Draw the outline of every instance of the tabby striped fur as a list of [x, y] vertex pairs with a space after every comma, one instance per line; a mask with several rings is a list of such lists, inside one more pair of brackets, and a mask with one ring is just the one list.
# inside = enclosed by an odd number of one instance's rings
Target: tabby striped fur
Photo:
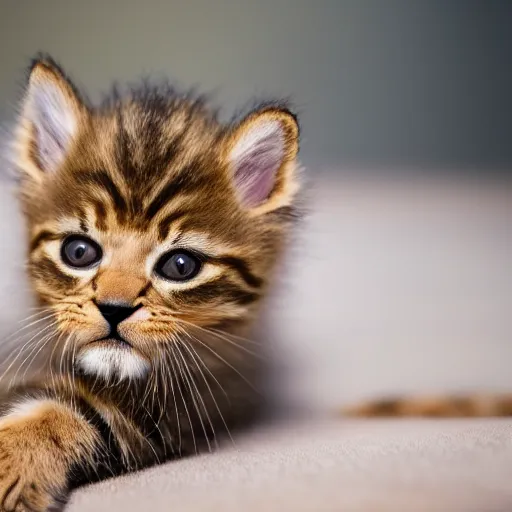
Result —
[[425, 396], [407, 396], [376, 400], [357, 404], [343, 409], [342, 413], [347, 416], [364, 417], [439, 417], [443, 418], [464, 417], [491, 417], [512, 416], [512, 394], [490, 394], [474, 393], [472, 394]]
[[[144, 84], [124, 95], [114, 92], [101, 107], [90, 106], [51, 57], [41, 56], [33, 62], [16, 136], [16, 164], [20, 178], [20, 195], [28, 232], [28, 273], [41, 309], [32, 320], [40, 332], [22, 347], [19, 341], [6, 363], [11, 378], [4, 378], [3, 418], [0, 422], [0, 511], [43, 511], [64, 504], [69, 490], [79, 484], [138, 469], [218, 445], [216, 436], [250, 420], [258, 410], [261, 398], [254, 386], [263, 370], [258, 345], [247, 338], [272, 279], [272, 275], [296, 218], [298, 127], [296, 119], [283, 105], [270, 103], [257, 108], [239, 122], [222, 125], [202, 99], [176, 93], [171, 87]], [[153, 269], [160, 255], [171, 248], [183, 248], [198, 254], [203, 267], [194, 280], [172, 283], [155, 276]], [[84, 270], [66, 267], [61, 256], [62, 241], [71, 234], [89, 237], [101, 246], [104, 257], [98, 266]], [[110, 301], [140, 308], [131, 317], [117, 326], [126, 343], [115, 345], [106, 337], [109, 330], [96, 305]], [[30, 363], [37, 358], [44, 363], [40, 372]], [[254, 177], [259, 165], [266, 174]]]

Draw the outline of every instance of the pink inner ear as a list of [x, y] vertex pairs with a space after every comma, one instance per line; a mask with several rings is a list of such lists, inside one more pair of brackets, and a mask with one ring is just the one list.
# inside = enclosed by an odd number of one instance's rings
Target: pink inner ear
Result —
[[27, 105], [25, 115], [35, 128], [37, 150], [40, 163], [44, 171], [55, 171], [63, 159], [76, 130], [77, 120], [70, 104], [61, 90], [53, 83], [38, 83], [31, 86], [28, 92]]
[[250, 207], [258, 206], [268, 198], [274, 186], [277, 173], [282, 163], [284, 152], [284, 144], [282, 130], [280, 123], [276, 121], [270, 121], [256, 126], [246, 134], [242, 136], [233, 149], [232, 156], [234, 167], [234, 177], [235, 185], [245, 206]]

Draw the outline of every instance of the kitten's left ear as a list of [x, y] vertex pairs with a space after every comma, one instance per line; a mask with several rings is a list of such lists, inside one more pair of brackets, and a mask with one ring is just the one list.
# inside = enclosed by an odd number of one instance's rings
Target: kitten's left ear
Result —
[[77, 133], [80, 122], [84, 120], [86, 113], [86, 108], [80, 99], [75, 88], [58, 65], [49, 57], [42, 57], [35, 60], [30, 70], [28, 81], [16, 138], [19, 164], [22, 170], [35, 179], [40, 181], [45, 173], [51, 173], [56, 171], [66, 155]]
[[255, 111], [247, 117], [230, 133], [227, 143], [227, 159], [236, 191], [242, 205], [253, 213], [264, 213], [289, 204], [298, 190], [296, 175], [296, 160], [298, 151], [299, 127], [295, 116], [289, 110], [271, 107]]

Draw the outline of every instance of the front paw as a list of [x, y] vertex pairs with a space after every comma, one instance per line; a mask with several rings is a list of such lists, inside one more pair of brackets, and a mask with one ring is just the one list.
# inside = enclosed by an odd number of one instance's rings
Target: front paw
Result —
[[2, 428], [0, 432], [0, 512], [44, 512], [61, 510], [65, 502], [66, 479], [65, 470], [59, 460], [43, 447], [34, 445], [34, 439], [28, 439], [23, 436], [23, 432], [17, 432]]

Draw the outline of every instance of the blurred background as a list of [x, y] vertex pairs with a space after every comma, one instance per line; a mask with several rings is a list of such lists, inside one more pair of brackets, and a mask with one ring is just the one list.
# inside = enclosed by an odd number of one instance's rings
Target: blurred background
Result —
[[510, 57], [512, 46], [512, 3], [506, 0], [414, 0], [262, 0], [257, 2], [249, 0], [123, 0], [72, 2], [64, 0], [3, 0], [0, 7], [0, 75], [1, 119], [9, 119], [29, 60], [39, 50], [50, 52], [94, 99], [114, 81], [132, 81], [145, 74], [164, 75], [186, 86], [197, 85], [204, 91], [216, 91], [227, 116], [254, 96], [291, 96], [301, 114], [303, 129], [303, 161], [313, 169], [344, 165], [367, 168], [398, 167], [410, 170], [478, 169], [483, 173], [498, 169], [509, 170], [512, 163], [512, 67]]
[[[300, 114], [303, 130], [301, 159], [307, 170], [311, 212], [284, 269], [280, 290], [270, 305], [265, 328], [276, 344], [284, 369], [279, 389], [287, 396], [312, 405], [332, 406], [370, 396], [407, 391], [512, 390], [512, 186], [512, 1], [406, 0], [200, 0], [46, 1], [3, 0], [0, 5], [0, 123], [10, 125], [29, 59], [39, 50], [51, 53], [94, 101], [107, 91], [112, 81], [133, 81], [144, 75], [167, 76], [181, 86], [195, 86], [212, 93], [225, 118], [254, 98], [289, 96]], [[3, 331], [24, 308], [20, 272], [22, 257], [19, 220], [6, 183], [1, 189], [1, 292], [8, 307], [0, 308]]]

